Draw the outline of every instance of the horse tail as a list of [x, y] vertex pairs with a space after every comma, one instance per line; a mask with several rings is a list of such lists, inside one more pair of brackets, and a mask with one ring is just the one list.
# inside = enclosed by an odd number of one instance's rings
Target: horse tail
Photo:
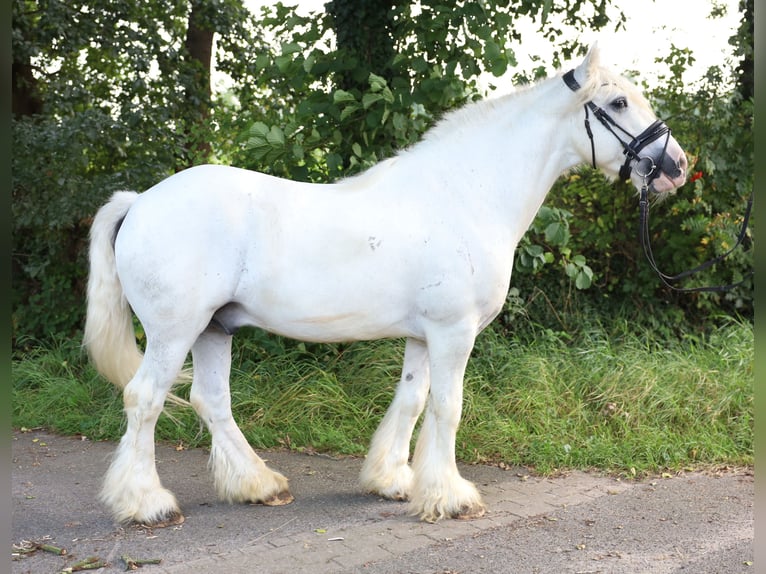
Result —
[[87, 307], [83, 343], [96, 370], [120, 389], [124, 388], [135, 374], [143, 358], [136, 342], [132, 313], [117, 273], [114, 246], [114, 242], [121, 223], [138, 196], [135, 192], [115, 192], [107, 204], [99, 209], [91, 226], [89, 255], [90, 269], [87, 287]]

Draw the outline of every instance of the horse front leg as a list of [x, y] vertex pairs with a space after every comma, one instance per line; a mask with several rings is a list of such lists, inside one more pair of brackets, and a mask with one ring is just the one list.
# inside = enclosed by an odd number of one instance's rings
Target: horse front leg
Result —
[[408, 464], [410, 452], [410, 442], [415, 425], [423, 409], [429, 388], [429, 375], [428, 352], [425, 343], [414, 339], [408, 339], [406, 344], [402, 374], [393, 401], [373, 436], [369, 450], [360, 474], [360, 484], [365, 490], [395, 500], [409, 500], [412, 487], [413, 473]]
[[183, 363], [187, 350], [178, 346], [155, 344], [156, 339], [148, 338], [146, 353], [139, 369], [123, 391], [124, 408], [127, 418], [127, 427], [105, 476], [100, 498], [111, 510], [115, 519], [121, 523], [133, 521], [137, 523], [159, 527], [182, 523], [184, 519], [174, 495], [162, 486], [156, 469], [154, 433], [156, 422], [163, 408], [165, 398]]
[[232, 336], [224, 333], [216, 328], [210, 327], [200, 335], [192, 348], [194, 375], [189, 400], [212, 434], [212, 444], [209, 463], [218, 497], [227, 502], [253, 502], [272, 506], [288, 504], [294, 500], [289, 491], [287, 479], [281, 474], [268, 468], [262, 459], [255, 453], [238, 427], [232, 415], [229, 383]]
[[464, 373], [474, 342], [475, 333], [469, 329], [458, 329], [451, 332], [438, 332], [427, 339], [431, 376], [431, 383], [429, 400], [413, 458], [414, 481], [409, 512], [428, 522], [435, 522], [446, 517], [469, 519], [483, 516], [485, 509], [481, 496], [473, 483], [463, 478], [458, 471], [455, 458], [456, 433], [461, 417]]

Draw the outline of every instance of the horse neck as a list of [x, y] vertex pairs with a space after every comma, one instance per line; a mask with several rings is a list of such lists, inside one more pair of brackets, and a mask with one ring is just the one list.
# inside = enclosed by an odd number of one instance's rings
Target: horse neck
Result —
[[[563, 173], [582, 162], [575, 146], [576, 130], [582, 129], [579, 105], [574, 104], [571, 93], [559, 78], [552, 78], [498, 99], [472, 104], [450, 116], [430, 134], [413, 151], [413, 169], [418, 169], [417, 150], [423, 145], [423, 153], [448, 173], [443, 179], [462, 189], [456, 189], [455, 193], [471, 195], [495, 211], [505, 224], [520, 230], [517, 239], [527, 229], [556, 179]], [[437, 192], [445, 193], [443, 188]]]

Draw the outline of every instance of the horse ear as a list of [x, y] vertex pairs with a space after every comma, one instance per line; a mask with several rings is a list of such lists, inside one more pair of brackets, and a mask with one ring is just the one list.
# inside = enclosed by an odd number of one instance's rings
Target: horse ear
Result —
[[600, 64], [600, 51], [597, 40], [590, 47], [588, 52], [584, 60], [585, 65], [586, 64], [589, 71], [595, 70]]
[[593, 76], [600, 65], [600, 51], [597, 42], [594, 42], [591, 46], [585, 57], [579, 66], [576, 67], [575, 74], [576, 78], [581, 85], [584, 86], [588, 83], [588, 79]]

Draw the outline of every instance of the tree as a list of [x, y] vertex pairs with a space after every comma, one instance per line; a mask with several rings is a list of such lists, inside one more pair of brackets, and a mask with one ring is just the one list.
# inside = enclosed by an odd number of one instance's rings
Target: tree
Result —
[[261, 44], [252, 27], [242, 24], [248, 13], [240, 0], [151, 2], [103, 0], [14, 0], [12, 7], [13, 54], [12, 85], [14, 120], [12, 124], [13, 150], [13, 334], [46, 337], [53, 333], [73, 334], [82, 321], [88, 228], [95, 209], [116, 189], [144, 189], [178, 169], [209, 158], [217, 133], [208, 120], [212, 107], [210, 88], [211, 29], [221, 37], [220, 59], [233, 58], [226, 50], [237, 49], [237, 57], [250, 59]]
[[[266, 7], [260, 15], [250, 15], [240, 0], [184, 0], [137, 2], [125, 0], [13, 0], [13, 238], [14, 334], [46, 337], [53, 333], [75, 334], [81, 323], [87, 237], [91, 216], [114, 189], [144, 189], [177, 170], [205, 161], [223, 162], [299, 180], [324, 182], [348, 176], [413, 143], [446, 111], [480, 97], [479, 74], [512, 74], [518, 82], [531, 81], [586, 48], [578, 42], [576, 31], [621, 27], [625, 19], [609, 0], [557, 3], [546, 0], [501, 1], [389, 0], [331, 0], [325, 12], [306, 17], [279, 3]], [[609, 269], [589, 275], [580, 253], [590, 262], [596, 243], [572, 242], [589, 215], [582, 203], [572, 199], [552, 205], [528, 236], [521, 271], [539, 275], [555, 268], [546, 285], [586, 287], [593, 278], [601, 290], [606, 288]], [[737, 194], [752, 184], [743, 176], [747, 161], [725, 163], [724, 156], [732, 151], [730, 138], [742, 137], [736, 107], [716, 108], [718, 149], [700, 144], [720, 174], [737, 178]], [[538, 61], [534, 70], [520, 69], [515, 56], [523, 42], [518, 22], [530, 18], [556, 48], [552, 62]], [[752, 55], [751, 27], [741, 29], [742, 85], [747, 86], [748, 53]], [[732, 203], [723, 193], [709, 212], [718, 230]], [[588, 193], [604, 202], [616, 193], [600, 180], [588, 182]], [[689, 103], [684, 94], [672, 90], [658, 95], [669, 106]], [[213, 71], [227, 74], [231, 81], [224, 91], [210, 88]], [[683, 59], [676, 54], [668, 66], [685, 66]], [[705, 213], [693, 212], [695, 220], [707, 222]], [[338, 45], [328, 39], [334, 32]]]
[[[197, 120], [186, 127], [185, 134], [187, 142], [193, 139], [193, 127], [206, 121], [209, 117], [211, 98], [211, 88], [210, 84], [212, 55], [215, 30], [209, 17], [210, 7], [208, 3], [195, 0], [191, 2], [191, 7], [184, 46], [189, 63], [189, 76], [184, 92], [185, 110]], [[209, 140], [201, 140], [196, 143], [196, 149], [187, 150], [187, 155], [198, 154], [205, 156], [210, 154], [211, 149]]]
[[365, 92], [370, 71], [374, 71], [388, 81], [392, 79], [391, 64], [395, 54], [393, 30], [395, 22], [393, 16], [394, 0], [331, 0], [325, 4], [325, 11], [330, 17], [337, 44], [336, 56], [343, 62], [343, 68], [336, 73], [335, 86], [348, 91], [355, 89]]
[[[256, 110], [243, 137], [248, 152], [236, 157], [245, 166], [296, 179], [325, 181], [353, 173], [413, 143], [442, 113], [479, 97], [478, 76], [486, 71], [499, 76], [517, 65], [514, 48], [523, 42], [516, 25], [522, 17], [538, 22], [547, 37], [558, 46], [551, 65], [586, 49], [575, 38], [566, 37], [563, 21], [570, 30], [599, 29], [609, 25], [617, 29], [625, 22], [622, 13], [613, 14], [607, 0], [562, 5], [541, 0], [526, 0], [512, 4], [496, 0], [486, 2], [425, 0], [416, 4], [404, 1], [363, 1], [334, 0], [327, 5], [328, 13], [305, 18], [281, 4], [265, 8], [262, 24], [277, 34], [277, 49], [258, 56], [258, 82], [269, 87], [269, 99], [279, 102], [278, 110]], [[337, 49], [328, 49], [323, 40], [329, 32], [337, 33]], [[519, 80], [530, 80], [529, 75], [518, 73]], [[534, 74], [547, 73], [542, 64]], [[359, 23], [363, 14], [370, 24]]]
[[738, 91], [743, 101], [747, 101], [753, 98], [754, 92], [754, 0], [739, 0], [739, 10], [742, 15], [740, 26], [736, 34], [729, 41], [735, 48], [735, 56], [741, 58], [736, 68], [738, 87]]

